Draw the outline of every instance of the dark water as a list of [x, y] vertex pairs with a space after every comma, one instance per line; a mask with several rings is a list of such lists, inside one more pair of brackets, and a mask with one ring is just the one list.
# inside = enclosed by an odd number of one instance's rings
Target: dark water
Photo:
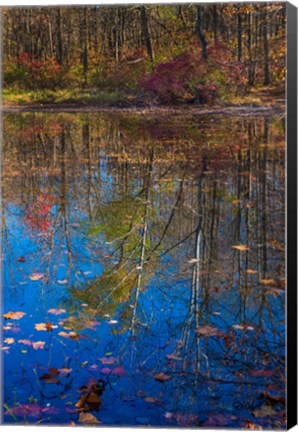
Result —
[[3, 279], [3, 335], [2, 342], [4, 402], [3, 419], [4, 423], [55, 424], [84, 424], [97, 420], [104, 425], [144, 425], [177, 427], [285, 428], [285, 317], [284, 219], [285, 213], [284, 120], [280, 118], [194, 117], [155, 117], [91, 114], [29, 114], [5, 115], [4, 121], [2, 231], [4, 256]]

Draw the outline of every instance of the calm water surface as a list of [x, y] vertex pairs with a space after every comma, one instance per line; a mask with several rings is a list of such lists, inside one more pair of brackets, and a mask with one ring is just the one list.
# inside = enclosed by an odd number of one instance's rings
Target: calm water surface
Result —
[[4, 373], [3, 418], [4, 423], [55, 424], [85, 424], [98, 421], [103, 425], [143, 425], [179, 427], [285, 428], [285, 319], [284, 217], [285, 210], [284, 121], [279, 117], [149, 117], [118, 114], [23, 114], [4, 116], [2, 231], [4, 256], [3, 279], [3, 334], [1, 347]]

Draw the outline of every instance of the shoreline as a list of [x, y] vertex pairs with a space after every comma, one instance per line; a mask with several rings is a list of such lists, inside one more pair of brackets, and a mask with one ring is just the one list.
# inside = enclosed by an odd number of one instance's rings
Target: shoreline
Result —
[[236, 115], [244, 116], [255, 115], [274, 115], [278, 114], [285, 115], [285, 106], [254, 106], [248, 105], [234, 106], [230, 106], [198, 107], [184, 105], [178, 106], [146, 106], [142, 107], [138, 106], [114, 106], [71, 104], [49, 104], [39, 105], [33, 104], [27, 105], [17, 105], [1, 104], [0, 109], [3, 113], [42, 112], [49, 112], [88, 113], [114, 113], [120, 113], [142, 115], [152, 115], [156, 114], [161, 115]]

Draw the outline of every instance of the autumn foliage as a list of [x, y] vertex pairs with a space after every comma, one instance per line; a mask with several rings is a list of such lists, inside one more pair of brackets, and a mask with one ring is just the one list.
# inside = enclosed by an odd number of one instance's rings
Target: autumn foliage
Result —
[[208, 60], [203, 60], [200, 55], [200, 51], [185, 52], [177, 56], [166, 62], [161, 63], [157, 65], [152, 73], [146, 75], [140, 79], [140, 86], [157, 97], [162, 103], [175, 103], [183, 101], [202, 103], [211, 102], [223, 94], [223, 92], [230, 91], [241, 93], [245, 92], [247, 84], [245, 72], [245, 66], [233, 61], [232, 55], [230, 51], [225, 45], [221, 44], [214, 47], [209, 50]]

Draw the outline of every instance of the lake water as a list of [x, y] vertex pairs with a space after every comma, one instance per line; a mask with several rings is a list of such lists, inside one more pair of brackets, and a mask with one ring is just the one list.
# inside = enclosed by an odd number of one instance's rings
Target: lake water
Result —
[[85, 424], [182, 427], [285, 428], [285, 125], [282, 117], [154, 116], [119, 114], [20, 113], [4, 115], [3, 170], [2, 176], [3, 316], [2, 352], [3, 374], [3, 423], [34, 424]]

